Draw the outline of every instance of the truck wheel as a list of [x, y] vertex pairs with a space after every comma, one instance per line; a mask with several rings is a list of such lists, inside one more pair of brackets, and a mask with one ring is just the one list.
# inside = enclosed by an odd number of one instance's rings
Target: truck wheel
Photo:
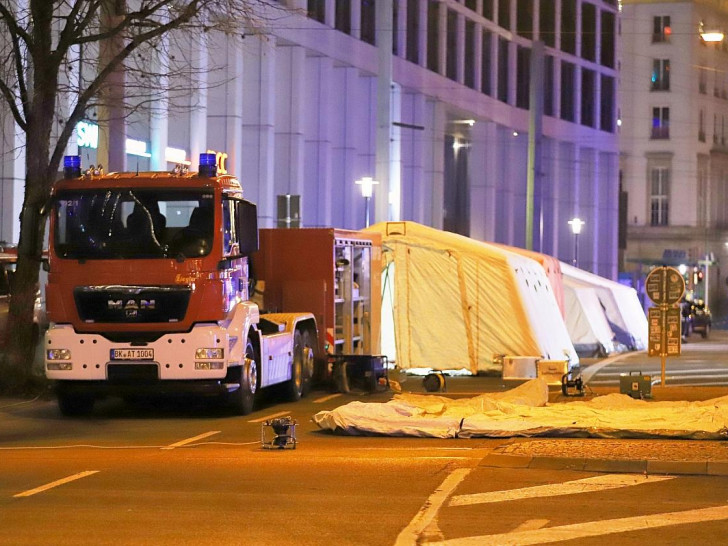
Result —
[[314, 357], [313, 345], [311, 333], [308, 329], [302, 332], [302, 345], [303, 351], [302, 355], [303, 367], [303, 383], [302, 396], [307, 396], [311, 389], [311, 385], [313, 381], [315, 360]]
[[306, 345], [305, 340], [308, 339], [308, 332], [297, 330], [294, 332], [293, 357], [291, 373], [291, 378], [286, 385], [286, 390], [287, 398], [291, 401], [298, 401], [306, 393], [308, 388], [307, 383], [310, 383], [311, 373], [310, 369], [313, 365], [312, 350]]
[[69, 392], [64, 391], [62, 388], [59, 388], [57, 395], [59, 409], [62, 415], [72, 417], [87, 415], [92, 411], [95, 401], [92, 395]]
[[250, 339], [248, 339], [245, 354], [245, 358], [242, 364], [239, 368], [240, 372], [240, 388], [231, 394], [231, 404], [234, 412], [238, 415], [248, 415], [253, 411], [260, 380], [258, 370], [258, 362], [257, 353], [254, 345]]

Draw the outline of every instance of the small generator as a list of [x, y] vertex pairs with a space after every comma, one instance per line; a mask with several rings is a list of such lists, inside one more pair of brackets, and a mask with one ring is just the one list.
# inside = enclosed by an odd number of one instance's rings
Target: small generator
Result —
[[636, 399], [641, 399], [652, 398], [652, 389], [651, 376], [647, 375], [643, 375], [641, 371], [631, 371], [627, 374], [620, 374], [620, 394], [626, 394]]

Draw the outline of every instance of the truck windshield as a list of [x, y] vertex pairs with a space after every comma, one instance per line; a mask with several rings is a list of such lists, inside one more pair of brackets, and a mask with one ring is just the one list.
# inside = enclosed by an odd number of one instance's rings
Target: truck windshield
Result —
[[131, 189], [117, 190], [96, 189], [60, 193], [55, 207], [55, 229], [54, 244], [56, 254], [63, 258], [78, 259], [122, 259], [145, 258], [189, 258], [206, 256], [212, 248], [214, 218], [213, 193], [208, 191], [188, 190]]

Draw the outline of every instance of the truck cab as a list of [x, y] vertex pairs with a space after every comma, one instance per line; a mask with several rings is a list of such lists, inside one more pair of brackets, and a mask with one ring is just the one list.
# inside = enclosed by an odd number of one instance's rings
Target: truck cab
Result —
[[64, 415], [90, 412], [97, 397], [112, 394], [131, 397], [147, 394], [186, 393], [225, 397], [238, 414], [250, 413], [260, 388], [285, 383], [289, 397], [295, 399], [305, 394], [312, 375], [317, 333], [315, 319], [310, 313], [281, 313], [264, 316], [250, 299], [249, 256], [258, 249], [256, 206], [243, 198], [242, 187], [236, 177], [216, 174], [213, 154], [202, 154], [200, 172], [103, 173], [92, 170], [82, 173], [75, 158], [67, 164], [64, 179], [55, 184], [52, 195], [46, 300], [50, 325], [45, 338], [45, 365], [47, 377], [56, 381], [59, 406]]

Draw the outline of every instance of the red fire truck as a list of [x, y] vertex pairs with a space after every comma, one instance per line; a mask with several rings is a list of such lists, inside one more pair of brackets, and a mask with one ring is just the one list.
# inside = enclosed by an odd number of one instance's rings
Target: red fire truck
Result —
[[99, 396], [137, 397], [143, 394], [192, 393], [224, 397], [238, 414], [251, 413], [259, 389], [280, 384], [289, 399], [298, 400], [309, 388], [318, 344], [316, 319], [308, 312], [261, 314], [257, 305], [250, 301], [249, 258], [258, 248], [256, 205], [244, 199], [240, 183], [234, 176], [217, 175], [215, 154], [201, 154], [199, 172], [103, 173], [93, 168], [82, 174], [79, 156], [69, 156], [64, 161], [64, 178], [53, 185], [46, 299], [49, 327], [44, 341], [46, 377], [55, 381], [59, 406], [64, 415], [88, 414]]

